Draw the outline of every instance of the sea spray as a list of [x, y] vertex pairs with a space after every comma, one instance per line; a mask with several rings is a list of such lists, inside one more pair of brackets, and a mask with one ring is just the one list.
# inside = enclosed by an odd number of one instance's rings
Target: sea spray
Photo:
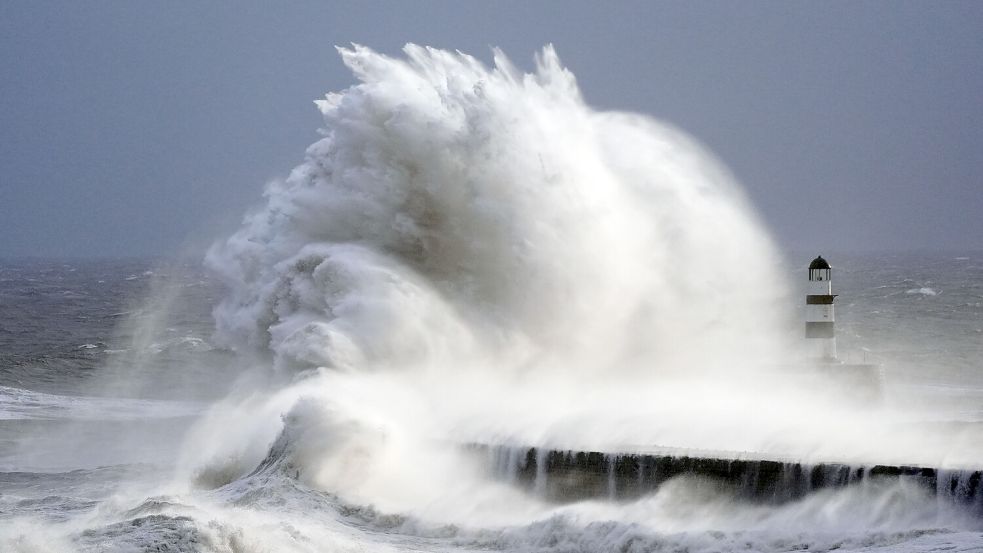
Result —
[[773, 246], [731, 177], [683, 133], [644, 116], [591, 110], [572, 78], [549, 46], [537, 57], [535, 72], [522, 74], [499, 51], [491, 68], [466, 55], [409, 45], [402, 60], [357, 46], [339, 51], [361, 83], [317, 103], [325, 119], [324, 137], [308, 149], [304, 163], [266, 188], [266, 204], [246, 217], [242, 229], [211, 249], [207, 263], [226, 284], [229, 294], [216, 309], [217, 340], [246, 356], [268, 359], [274, 370], [221, 403], [193, 432], [178, 471], [183, 480], [214, 488], [271, 463], [286, 469], [278, 473], [353, 501], [442, 520], [461, 520], [474, 511], [515, 522], [544, 508], [492, 482], [462, 449], [468, 443], [518, 443], [558, 449], [617, 451], [648, 446], [794, 455], [817, 462], [897, 457], [925, 463], [971, 459], [975, 450], [945, 457], [947, 437], [926, 442], [924, 435], [885, 425], [888, 417], [839, 408], [816, 393], [825, 383], [813, 380], [806, 386], [782, 375], [795, 349], [787, 342], [788, 296]]
[[[411, 508], [433, 494], [422, 490], [467, 481], [467, 461], [455, 449], [476, 437], [511, 437], [524, 425], [546, 441], [565, 434], [562, 418], [578, 419], [577, 404], [590, 389], [602, 394], [585, 405], [592, 415], [644, 414], [648, 402], [631, 401], [631, 393], [657, 390], [661, 379], [690, 379], [694, 375], [736, 375], [781, 358], [788, 349], [781, 338], [783, 285], [772, 245], [727, 172], [681, 132], [643, 116], [591, 110], [550, 46], [537, 57], [534, 73], [521, 73], [498, 51], [491, 69], [467, 55], [409, 45], [404, 60], [387, 57], [358, 46], [339, 52], [362, 83], [317, 102], [325, 120], [324, 137], [308, 149], [305, 162], [266, 188], [266, 205], [246, 216], [242, 229], [210, 250], [207, 262], [230, 290], [215, 312], [219, 341], [244, 355], [270, 356], [276, 373], [226, 399], [193, 431], [179, 472], [188, 480], [210, 488], [247, 473], [275, 451], [304, 458], [286, 461], [295, 475], [331, 491], [396, 508]], [[345, 443], [357, 444], [365, 478], [340, 477], [333, 471]], [[321, 428], [333, 446], [284, 445], [285, 439], [329, 443], [297, 427]], [[608, 435], [624, 440], [627, 426]]]
[[[638, 116], [593, 112], [584, 106], [572, 78], [547, 50], [534, 74], [522, 75], [498, 55], [492, 70], [458, 54], [410, 48], [405, 62], [357, 49], [344, 53], [363, 83], [328, 100], [326, 138], [291, 177], [270, 187], [266, 205], [247, 218], [244, 229], [214, 249], [209, 261], [231, 290], [218, 312], [220, 340], [239, 351], [243, 377], [191, 430], [173, 483], [163, 483], [171, 457], [153, 457], [154, 463], [55, 473], [5, 472], [0, 503], [0, 550], [354, 551], [507, 549], [521, 551], [761, 551], [979, 548], [979, 530], [978, 481], [958, 465], [981, 458], [978, 417], [947, 425], [813, 401], [810, 387], [791, 385], [781, 365], [759, 370], [786, 349], [774, 327], [784, 317], [772, 302], [781, 295], [782, 282], [769, 282], [771, 249], [726, 175], [674, 130]], [[851, 484], [853, 469], [822, 474], [844, 487], [806, 491], [782, 504], [754, 504], [719, 480], [667, 474], [657, 462], [643, 463], [632, 476], [630, 452], [658, 444], [729, 451], [744, 459], [758, 452], [797, 454], [782, 470], [792, 491], [795, 464], [836, 458], [875, 468], [874, 457], [930, 458], [953, 469], [934, 493], [917, 483], [872, 478]], [[540, 500], [557, 476], [539, 470], [544, 454], [475, 459], [474, 442], [558, 449], [568, 465], [582, 451], [609, 451], [615, 486], [606, 471], [598, 483], [599, 499], [556, 505]], [[955, 314], [959, 283], [937, 296]], [[625, 487], [652, 485], [653, 489], [630, 500]], [[173, 330], [150, 320], [147, 338]], [[114, 434], [116, 445], [141, 449], [141, 443]], [[227, 383], [226, 373], [211, 372], [210, 381]], [[39, 404], [37, 412], [57, 417], [58, 411]], [[760, 475], [749, 474], [747, 486], [761, 484]], [[980, 394], [960, 389], [969, 403]], [[741, 463], [721, 459], [729, 472]], [[488, 464], [506, 473], [491, 477]]]
[[774, 306], [785, 292], [772, 246], [727, 173], [683, 134], [644, 116], [594, 111], [584, 103], [573, 77], [549, 46], [537, 58], [535, 73], [522, 74], [498, 51], [491, 69], [469, 56], [409, 45], [404, 60], [387, 57], [358, 46], [339, 52], [362, 83], [317, 103], [325, 119], [324, 138], [310, 147], [304, 163], [266, 189], [267, 205], [247, 217], [242, 230], [211, 250], [207, 261], [231, 290], [216, 312], [220, 339], [236, 349], [270, 349], [280, 369], [328, 368], [363, 371], [391, 368], [486, 365], [501, 373], [559, 367], [569, 375], [634, 368], [662, 372], [730, 367], [739, 359], [758, 359], [773, 354], [779, 325]]

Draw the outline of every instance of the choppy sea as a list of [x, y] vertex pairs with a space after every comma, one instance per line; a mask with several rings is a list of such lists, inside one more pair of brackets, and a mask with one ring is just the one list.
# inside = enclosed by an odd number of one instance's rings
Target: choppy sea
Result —
[[[764, 506], [716, 496], [685, 478], [664, 487], [659, 492], [627, 503], [607, 504], [603, 499], [533, 509], [528, 516], [444, 521], [412, 512], [390, 512], [341, 498], [329, 490], [312, 488], [285, 471], [256, 468], [215, 485], [189, 488], [175, 484], [175, 469], [189, 428], [236, 384], [242, 369], [236, 357], [212, 344], [212, 310], [223, 291], [198, 264], [152, 260], [29, 260], [0, 260], [0, 551], [485, 551], [983, 551], [983, 521], [974, 514], [956, 512], [918, 490], [868, 486], [817, 493], [781, 506]], [[883, 366], [888, 401], [933, 406], [952, 421], [983, 422], [983, 252], [827, 255], [834, 263], [837, 304], [837, 336], [842, 359]], [[506, 495], [474, 496], [474, 503], [499, 501], [486, 509], [514, 510]], [[790, 283], [804, 280], [804, 265], [787, 266]]]

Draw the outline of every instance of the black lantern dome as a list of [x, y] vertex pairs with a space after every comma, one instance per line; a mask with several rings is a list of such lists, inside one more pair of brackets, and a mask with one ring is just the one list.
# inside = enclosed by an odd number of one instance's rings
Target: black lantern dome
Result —
[[831, 268], [828, 262], [820, 255], [811, 262], [809, 266], [809, 270], [822, 269], [829, 269]]
[[820, 255], [810, 263], [808, 271], [810, 281], [829, 281], [831, 277], [831, 267], [827, 260], [826, 260]]

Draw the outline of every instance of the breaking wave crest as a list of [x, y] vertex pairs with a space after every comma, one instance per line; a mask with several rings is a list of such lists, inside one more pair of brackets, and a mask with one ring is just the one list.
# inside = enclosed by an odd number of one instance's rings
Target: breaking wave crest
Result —
[[[339, 52], [361, 83], [316, 103], [324, 117], [324, 137], [308, 148], [304, 162], [265, 190], [265, 204], [247, 216], [240, 230], [211, 249], [206, 260], [230, 290], [215, 312], [218, 340], [261, 369], [192, 429], [176, 480], [238, 504], [257, 502], [280, 511], [293, 500], [338, 502], [343, 521], [383, 535], [395, 546], [422, 547], [415, 539], [442, 539], [440, 547], [591, 550], [646, 550], [667, 545], [696, 549], [741, 548], [752, 541], [765, 550], [797, 547], [797, 533], [834, 527], [862, 533], [857, 520], [888, 534], [877, 539], [830, 538], [829, 549], [911, 539], [910, 528], [942, 519], [962, 522], [921, 491], [899, 483], [830, 491], [784, 506], [738, 505], [735, 498], [687, 478], [675, 479], [630, 505], [588, 501], [568, 506], [555, 506], [494, 479], [462, 446], [473, 442], [598, 448], [657, 443], [741, 451], [792, 444], [809, 453], [833, 451], [845, 442], [822, 440], [834, 434], [866, 452], [873, 447], [868, 429], [829, 411], [811, 410], [781, 382], [769, 380], [767, 390], [752, 375], [791, 356], [781, 304], [788, 296], [772, 243], [729, 174], [686, 135], [649, 117], [591, 109], [550, 46], [541, 51], [532, 73], [523, 73], [496, 50], [492, 68], [467, 55], [408, 45], [401, 60], [357, 46]], [[768, 534], [761, 540], [740, 534], [745, 527]]]
[[[308, 148], [304, 163], [265, 189], [266, 204], [246, 217], [242, 229], [210, 250], [207, 261], [230, 291], [215, 312], [219, 340], [237, 351], [271, 360], [274, 370], [264, 390], [228, 399], [199, 430], [189, 472], [217, 485], [265, 459], [269, 443], [300, 438], [278, 419], [304, 420], [320, 430], [301, 434], [321, 452], [294, 470], [313, 475], [321, 486], [376, 501], [372, 491], [414, 478], [434, 485], [433, 476], [403, 474], [409, 459], [457, 472], [458, 460], [440, 444], [487, 440], [513, 433], [523, 419], [545, 409], [540, 421], [569, 415], [592, 385], [610, 390], [589, 408], [608, 410], [634, 392], [656, 388], [660, 379], [707, 373], [736, 375], [786, 356], [779, 303], [786, 293], [772, 244], [729, 174], [685, 134], [643, 115], [595, 111], [585, 103], [573, 77], [549, 46], [536, 57], [533, 73], [522, 73], [496, 50], [492, 68], [467, 55], [408, 45], [405, 59], [390, 58], [357, 45], [339, 52], [361, 83], [316, 102], [325, 120], [324, 137]], [[345, 443], [376, 462], [356, 463], [363, 477], [350, 475], [337, 450]]]
[[779, 321], [770, 306], [784, 291], [772, 246], [729, 175], [687, 136], [642, 115], [594, 111], [584, 102], [573, 77], [549, 46], [537, 57], [535, 73], [522, 74], [497, 50], [492, 69], [467, 55], [409, 45], [404, 59], [387, 58], [359, 45], [339, 52], [362, 83], [317, 102], [325, 120], [324, 138], [308, 148], [305, 162], [266, 188], [267, 205], [247, 217], [241, 230], [211, 251], [207, 261], [232, 289], [216, 313], [221, 339], [238, 350], [270, 349], [280, 370], [319, 367], [357, 371], [453, 366], [455, 370], [482, 365], [504, 372], [559, 366], [566, 372], [607, 373], [613, 369], [688, 370], [732, 364], [734, 359], [771, 354]]

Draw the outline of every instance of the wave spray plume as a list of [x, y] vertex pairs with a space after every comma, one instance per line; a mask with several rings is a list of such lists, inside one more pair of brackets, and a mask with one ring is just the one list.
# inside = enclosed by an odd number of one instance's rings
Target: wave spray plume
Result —
[[[774, 248], [731, 177], [693, 141], [675, 129], [644, 116], [592, 110], [550, 46], [537, 56], [534, 73], [522, 73], [497, 50], [491, 69], [467, 55], [408, 45], [405, 59], [393, 59], [357, 45], [339, 52], [361, 83], [316, 103], [325, 118], [324, 137], [309, 148], [304, 163], [266, 189], [266, 205], [246, 217], [243, 228], [210, 251], [207, 261], [231, 290], [216, 310], [219, 339], [237, 351], [272, 357], [275, 391], [229, 401], [203, 428], [194, 450], [213, 474], [234, 475], [257, 465], [283, 425], [276, 414], [291, 412], [275, 451], [294, 451], [286, 442], [306, 440], [312, 448], [290, 466], [326, 488], [379, 503], [409, 481], [427, 478], [398, 473], [416, 457], [434, 452], [423, 444], [497, 440], [591, 447], [667, 442], [683, 447], [708, 447], [708, 435], [692, 429], [707, 423], [732, 441], [714, 447], [744, 449], [753, 447], [731, 428], [734, 413], [755, 411], [745, 423], [772, 420], [774, 408], [760, 407], [762, 394], [740, 395], [750, 372], [787, 357], [781, 303], [787, 296]], [[429, 458], [416, 465], [451, 466], [456, 462]], [[363, 458], [354, 477], [345, 458]]]
[[442, 365], [470, 366], [486, 360], [500, 371], [528, 371], [543, 367], [606, 373], [616, 367], [643, 366], [646, 371], [663, 371], [758, 357], [774, 344], [778, 322], [768, 306], [784, 292], [771, 245], [728, 174], [682, 133], [641, 115], [593, 111], [584, 103], [573, 77], [549, 46], [537, 57], [535, 73], [522, 75], [498, 50], [491, 70], [469, 56], [409, 45], [406, 60], [393, 59], [359, 46], [339, 52], [362, 83], [317, 103], [325, 119], [325, 138], [310, 147], [305, 162], [266, 190], [267, 206], [248, 217], [242, 230], [210, 253], [209, 261], [233, 291], [216, 312], [221, 337], [232, 347], [270, 349], [279, 368], [325, 367], [358, 371]]

